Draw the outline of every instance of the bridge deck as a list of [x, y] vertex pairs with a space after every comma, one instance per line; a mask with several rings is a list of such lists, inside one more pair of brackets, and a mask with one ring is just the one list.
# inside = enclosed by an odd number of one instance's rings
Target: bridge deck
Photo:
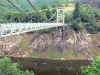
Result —
[[0, 24], [0, 36], [3, 37], [13, 35], [27, 32], [34, 31], [41, 29], [49, 28], [62, 26], [65, 24], [62, 23], [9, 23], [5, 24]]

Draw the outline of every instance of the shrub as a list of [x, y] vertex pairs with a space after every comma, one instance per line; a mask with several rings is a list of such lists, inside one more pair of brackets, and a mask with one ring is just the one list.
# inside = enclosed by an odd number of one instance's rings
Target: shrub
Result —
[[88, 20], [90, 13], [89, 15], [90, 11], [90, 8], [88, 11], [88, 8], [86, 8], [82, 7], [80, 11], [80, 15], [82, 23], [83, 22], [88, 22]]
[[83, 67], [82, 70], [82, 74], [85, 75], [100, 75], [100, 57], [99, 55], [96, 59], [96, 60], [93, 61], [92, 64], [87, 66], [88, 67]]
[[7, 21], [3, 19], [1, 21], [0, 19], [0, 23], [7, 23]]
[[49, 10], [51, 9], [47, 9], [46, 14], [47, 18], [50, 19], [52, 15], [52, 11]]
[[65, 23], [67, 23], [71, 21], [72, 19], [72, 14], [65, 14]]
[[25, 72], [20, 70], [18, 67], [18, 64], [16, 63], [12, 63], [10, 59], [8, 58], [1, 58], [0, 61], [0, 75], [34, 75], [33, 72], [29, 72], [27, 69]]
[[94, 13], [95, 16], [97, 20], [100, 19], [100, 10], [98, 9], [93, 9]]
[[80, 17], [80, 4], [78, 0], [75, 5], [75, 9], [73, 13], [73, 18], [75, 19]]
[[93, 13], [89, 15], [88, 14], [88, 19], [87, 19], [89, 24], [88, 24], [85, 26], [87, 30], [89, 33], [93, 33], [94, 34], [98, 32], [98, 28], [96, 24], [96, 19], [94, 14]]
[[49, 7], [47, 5], [43, 5], [42, 4], [41, 9], [47, 9]]
[[96, 25], [96, 19], [99, 15], [99, 14], [95, 8], [95, 10], [91, 8], [88, 8], [84, 7], [86, 8], [82, 7], [81, 10], [81, 15], [80, 13], [81, 21], [84, 22], [88, 23], [85, 27], [88, 32], [94, 34], [98, 32], [99, 30], [100, 32], [100, 27], [96, 27], [99, 25]]
[[43, 16], [40, 17], [42, 22], [46, 21], [47, 20], [47, 16], [44, 10], [43, 12], [42, 10], [41, 15]]
[[77, 18], [73, 20], [71, 25], [70, 26], [73, 30], [77, 32], [81, 31], [83, 27], [82, 28], [82, 24], [80, 18]]
[[49, 33], [50, 31], [50, 29], [41, 29], [36, 32], [43, 33]]
[[81, 7], [80, 13], [81, 21], [83, 22], [87, 22], [92, 19], [92, 20], [95, 19], [95, 15], [93, 9], [85, 7]]
[[75, 5], [75, 9], [73, 13], [72, 25], [70, 26], [73, 30], [77, 32], [81, 31], [83, 27], [81, 22], [80, 13], [80, 4], [78, 0]]
[[96, 34], [98, 31], [97, 27], [90, 24], [87, 24], [85, 27], [88, 32], [94, 34]]

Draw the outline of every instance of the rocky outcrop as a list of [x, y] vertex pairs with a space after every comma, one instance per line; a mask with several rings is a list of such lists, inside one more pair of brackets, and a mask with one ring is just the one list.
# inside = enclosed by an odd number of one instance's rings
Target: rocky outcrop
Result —
[[84, 53], [89, 51], [88, 44], [92, 43], [91, 42], [91, 39], [88, 33], [84, 30], [83, 32], [79, 33], [75, 33], [75, 31], [74, 31], [70, 29], [71, 30], [67, 30], [66, 33], [67, 34], [64, 38], [63, 40], [62, 37], [57, 36], [57, 35], [56, 31], [55, 34], [53, 31], [53, 36], [52, 38], [52, 33], [46, 34], [40, 35], [42, 36], [37, 37], [31, 45], [31, 46], [33, 50], [44, 51], [49, 49], [58, 51], [62, 52], [68, 50], [69, 49], [74, 51], [72, 52], [76, 52], [74, 53], [79, 52], [84, 52]]
[[[3, 56], [23, 56], [23, 57], [31, 55], [28, 53], [31, 53], [35, 51], [38, 51], [39, 52], [41, 56], [45, 57], [45, 56], [49, 57], [48, 56], [50, 53], [50, 51], [53, 51], [54, 52], [53, 54], [58, 53], [56, 52], [60, 52], [64, 54], [69, 57], [74, 55], [78, 57], [80, 57], [76, 55], [80, 54], [80, 56], [85, 57], [83, 56], [90, 57], [97, 54], [98, 53], [99, 55], [100, 51], [100, 38], [99, 40], [100, 35], [96, 34], [95, 35], [87, 33], [84, 29], [82, 32], [78, 33], [77, 33], [74, 31], [70, 29], [67, 29], [65, 32], [65, 36], [61, 37], [62, 33], [57, 32], [56, 30], [49, 33], [40, 34], [40, 33], [25, 34], [24, 36], [13, 36], [4, 38], [0, 38], [0, 55]], [[51, 53], [52, 54], [52, 52]]]
[[19, 42], [21, 41], [22, 37], [18, 35], [14, 35], [16, 36], [12, 36], [0, 38], [0, 55], [3, 56], [19, 56], [20, 55], [19, 52], [20, 51], [19, 46]]
[[88, 49], [90, 42], [91, 44], [91, 38], [89, 34], [84, 30], [85, 31], [78, 33], [73, 32], [75, 31], [70, 31], [73, 33], [69, 35], [68, 34], [69, 38], [68, 37], [67, 41], [71, 46], [72, 50], [75, 52], [84, 52], [84, 53], [89, 51], [89, 47]]

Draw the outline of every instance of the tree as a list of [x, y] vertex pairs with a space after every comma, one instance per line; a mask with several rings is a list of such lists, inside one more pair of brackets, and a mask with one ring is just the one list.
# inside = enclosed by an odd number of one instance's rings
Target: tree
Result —
[[78, 0], [75, 5], [75, 9], [73, 13], [73, 18], [75, 19], [80, 17], [80, 4]]
[[96, 20], [100, 20], [100, 10], [98, 9], [93, 9], [95, 16]]
[[71, 28], [75, 31], [77, 32], [81, 31], [82, 27], [82, 25], [80, 15], [80, 4], [78, 0], [75, 5], [75, 9], [73, 13], [73, 16]]
[[83, 22], [90, 22], [91, 19], [93, 19], [92, 23], [93, 22], [94, 22], [97, 16], [98, 17], [99, 17], [99, 13], [95, 10], [91, 8], [83, 7], [82, 7], [80, 11], [80, 15], [82, 23]]
[[100, 16], [99, 15], [99, 13], [96, 13], [96, 10], [90, 8], [86, 8], [85, 6], [85, 8], [83, 7], [82, 6], [80, 15], [81, 17], [81, 21], [84, 22], [89, 23], [85, 25], [86, 30], [90, 33], [94, 34], [98, 32], [99, 29], [98, 28], [96, 24], [96, 17]]
[[25, 72], [21, 70], [18, 68], [18, 64], [16, 63], [12, 63], [10, 59], [8, 58], [1, 58], [0, 61], [0, 75], [34, 75], [34, 73], [33, 72], [29, 72], [27, 69]]
[[41, 13], [42, 16], [40, 16], [41, 19], [39, 20], [43, 22], [47, 20], [47, 17], [45, 12], [43, 10]]
[[79, 32], [81, 31], [83, 27], [81, 21], [81, 19], [79, 18], [77, 18], [73, 20], [71, 26], [70, 26], [74, 31]]
[[98, 56], [91, 64], [91, 65], [86, 66], [88, 67], [83, 67], [82, 70], [83, 68], [82, 73], [84, 75], [100, 75], [100, 56]]
[[69, 0], [66, 0], [66, 6], [68, 6]]
[[67, 23], [71, 21], [72, 19], [72, 14], [65, 14], [65, 23]]
[[52, 13], [49, 8], [48, 10], [47, 8], [46, 15], [48, 19], [51, 18], [52, 14]]
[[47, 5], [43, 5], [42, 4], [41, 9], [47, 9], [49, 7]]

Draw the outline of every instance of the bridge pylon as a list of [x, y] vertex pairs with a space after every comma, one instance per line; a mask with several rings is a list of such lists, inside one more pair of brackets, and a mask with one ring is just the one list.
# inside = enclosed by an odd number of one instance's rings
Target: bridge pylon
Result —
[[60, 27], [56, 28], [58, 29], [58, 33], [61, 33], [62, 35], [62, 39], [65, 35], [65, 25], [64, 27], [65, 23], [65, 20], [64, 9], [63, 7], [58, 7], [57, 10], [57, 23], [63, 23], [63, 27], [58, 28]]
[[65, 20], [64, 17], [65, 19], [64, 12], [64, 8], [62, 7], [58, 7], [57, 10], [57, 23], [63, 23], [63, 25], [65, 21], [63, 20]]

